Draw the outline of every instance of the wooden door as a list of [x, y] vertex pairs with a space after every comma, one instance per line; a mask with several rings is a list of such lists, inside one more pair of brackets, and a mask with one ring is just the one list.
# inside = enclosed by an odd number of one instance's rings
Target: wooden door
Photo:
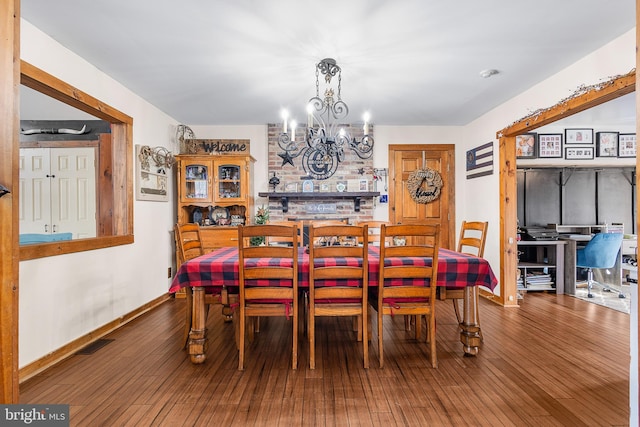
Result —
[[[440, 224], [441, 230], [441, 246], [453, 250], [455, 246], [455, 186], [454, 145], [430, 144], [428, 145], [389, 145], [389, 153], [391, 186], [389, 196], [390, 210], [389, 219], [392, 224]], [[442, 185], [439, 196], [433, 200], [425, 203], [421, 202], [422, 197], [415, 197], [415, 191], [413, 191], [414, 198], [408, 188], [414, 188], [410, 183], [412, 172], [427, 168], [438, 172], [442, 180]]]

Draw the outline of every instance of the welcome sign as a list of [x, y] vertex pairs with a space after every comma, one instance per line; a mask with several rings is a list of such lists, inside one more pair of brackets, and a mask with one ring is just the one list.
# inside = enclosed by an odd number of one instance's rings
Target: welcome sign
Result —
[[209, 154], [222, 155], [226, 154], [233, 155], [243, 154], [250, 155], [250, 140], [246, 139], [185, 139], [184, 142], [189, 154]]

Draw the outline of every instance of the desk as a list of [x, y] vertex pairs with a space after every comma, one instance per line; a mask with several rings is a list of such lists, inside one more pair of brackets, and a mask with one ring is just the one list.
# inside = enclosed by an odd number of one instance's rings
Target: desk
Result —
[[[204, 296], [206, 287], [223, 287], [232, 288], [238, 286], [238, 247], [224, 247], [186, 262], [181, 265], [170, 287], [170, 292], [176, 292], [187, 285], [193, 288], [193, 316], [188, 346], [192, 363], [203, 363], [205, 359], [206, 340], [205, 333], [205, 311]], [[453, 288], [465, 288], [462, 329], [460, 338], [465, 354], [477, 355], [480, 342], [479, 328], [477, 318], [477, 286], [484, 286], [493, 290], [497, 284], [497, 280], [488, 262], [484, 259], [440, 248], [438, 262], [438, 285]], [[377, 286], [379, 263], [379, 247], [369, 246], [369, 286]], [[300, 248], [299, 261], [299, 288], [308, 287], [309, 277], [309, 255], [305, 253], [304, 248]], [[420, 258], [403, 258], [400, 262], [412, 264], [425, 261]], [[274, 258], [264, 262], [280, 262]]]

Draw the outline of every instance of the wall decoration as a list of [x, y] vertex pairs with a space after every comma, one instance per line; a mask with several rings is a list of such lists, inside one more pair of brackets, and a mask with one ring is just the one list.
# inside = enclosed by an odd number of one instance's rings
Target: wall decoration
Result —
[[347, 182], [345, 181], [338, 181], [336, 185], [336, 190], [339, 192], [344, 192], [347, 188]]
[[539, 152], [538, 157], [543, 158], [562, 158], [563, 153], [562, 150], [562, 144], [563, 134], [538, 134], [538, 142]]
[[593, 144], [593, 129], [565, 129], [565, 144], [575, 144], [586, 145]]
[[366, 179], [360, 179], [359, 184], [359, 191], [364, 192], [365, 192], [369, 191], [369, 181]]
[[285, 192], [297, 192], [298, 190], [298, 183], [294, 182], [285, 184]]
[[314, 184], [312, 180], [304, 180], [302, 184], [302, 191], [305, 192], [313, 192], [314, 190]]
[[466, 152], [466, 165], [467, 179], [475, 178], [492, 174], [493, 172], [493, 142], [489, 142]]
[[594, 159], [594, 147], [565, 147], [565, 160], [585, 160]]
[[196, 154], [235, 155], [250, 154], [250, 139], [204, 139], [184, 138], [180, 140], [181, 148], [183, 154]]
[[597, 157], [618, 157], [618, 142], [619, 132], [597, 132], [596, 137]]
[[329, 183], [320, 183], [320, 189], [319, 187], [320, 192], [328, 192], [330, 191], [330, 187]]
[[636, 157], [636, 133], [621, 133], [619, 134], [618, 157]]
[[417, 169], [411, 172], [407, 180], [407, 188], [412, 199], [417, 203], [425, 204], [437, 199], [440, 195], [441, 189], [443, 185], [443, 181], [441, 176], [438, 171], [430, 168], [426, 168], [422, 169]]
[[532, 158], [536, 158], [537, 150], [536, 151], [537, 145], [536, 147], [537, 133], [526, 133], [528, 134], [516, 135], [516, 157], [523, 159]]
[[136, 199], [147, 201], [161, 201], [166, 202], [169, 200], [168, 195], [168, 182], [167, 169], [170, 169], [175, 162], [173, 155], [163, 147], [153, 147], [136, 145]]

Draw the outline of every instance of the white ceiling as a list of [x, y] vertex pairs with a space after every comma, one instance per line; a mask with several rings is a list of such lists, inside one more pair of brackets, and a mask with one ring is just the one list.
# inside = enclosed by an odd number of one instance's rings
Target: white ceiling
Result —
[[[463, 125], [635, 27], [635, 0], [538, 0], [534, 3], [515, 0], [327, 0], [323, 1], [295, 0], [21, 0], [22, 17], [171, 116], [187, 125], [233, 125], [278, 123], [281, 109], [286, 108], [301, 122], [307, 100], [315, 94], [315, 64], [324, 57], [334, 57], [342, 68], [342, 96], [350, 108], [349, 122], [361, 122], [362, 111], [370, 111], [374, 125]], [[501, 73], [485, 80], [479, 76], [480, 70], [498, 69]]]

